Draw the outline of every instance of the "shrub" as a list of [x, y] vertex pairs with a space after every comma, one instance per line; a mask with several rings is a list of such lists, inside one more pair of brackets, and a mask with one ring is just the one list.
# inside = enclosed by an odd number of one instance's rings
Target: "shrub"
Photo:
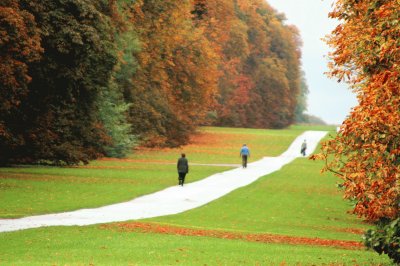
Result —
[[374, 250], [380, 254], [386, 254], [396, 263], [400, 263], [400, 217], [394, 220], [384, 219], [378, 222], [375, 230], [370, 229], [365, 233], [364, 237], [365, 245], [369, 248]]

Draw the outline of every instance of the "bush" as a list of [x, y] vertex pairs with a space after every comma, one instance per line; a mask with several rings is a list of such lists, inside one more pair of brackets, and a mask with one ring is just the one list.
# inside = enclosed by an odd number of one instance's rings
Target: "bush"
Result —
[[378, 222], [375, 230], [371, 229], [366, 232], [364, 236], [365, 244], [368, 248], [370, 248], [374, 250], [380, 254], [386, 254], [396, 263], [400, 263], [400, 217], [394, 220], [384, 219]]

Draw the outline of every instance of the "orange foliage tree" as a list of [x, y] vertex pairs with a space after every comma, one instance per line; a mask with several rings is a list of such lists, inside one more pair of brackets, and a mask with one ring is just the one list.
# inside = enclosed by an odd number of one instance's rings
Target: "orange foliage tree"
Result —
[[251, 127], [270, 127], [279, 128], [287, 126], [293, 122], [295, 110], [300, 89], [300, 68], [299, 35], [294, 27], [285, 25], [283, 16], [278, 15], [264, 0], [239, 0], [235, 1], [229, 0], [218, 1], [214, 0], [195, 0], [194, 11], [197, 26], [203, 28], [209, 41], [213, 43], [220, 60], [219, 65], [222, 74], [219, 79], [218, 86], [219, 92], [218, 105], [216, 109], [216, 125]]
[[244, 74], [244, 63], [250, 52], [247, 39], [248, 26], [238, 18], [236, 11], [237, 5], [236, 1], [226, 0], [221, 1], [213, 0], [196, 0], [193, 13], [197, 16], [194, 17], [197, 27], [203, 30], [208, 40], [212, 43], [215, 50], [219, 57], [218, 66], [221, 72], [218, 82], [218, 91], [219, 93], [217, 109], [218, 124], [234, 126], [242, 126], [248, 120], [245, 111], [245, 106], [250, 102], [250, 90], [255, 86], [250, 78]]
[[99, 118], [97, 96], [108, 87], [116, 61], [115, 32], [109, 16], [112, 12], [108, 1], [44, 0], [37, 1], [27, 0], [12, 1], [7, 0], [0, 3], [0, 43], [1, 87], [0, 116], [2, 125], [6, 128], [6, 136], [0, 136], [0, 164], [27, 163], [75, 164], [88, 161], [101, 155], [109, 139]]
[[[42, 50], [40, 43], [40, 36], [33, 15], [26, 11], [20, 9], [19, 5], [19, 1], [13, 0], [3, 0], [0, 4], [0, 81], [1, 88], [0, 91], [0, 143], [11, 141], [11, 137], [7, 126], [11, 110], [17, 109], [27, 92], [27, 86], [31, 79], [28, 73], [28, 67], [27, 63], [37, 61], [40, 57]], [[14, 136], [15, 141], [18, 136]]]
[[354, 213], [374, 222], [383, 219], [393, 220], [399, 217], [400, 189], [399, 185], [400, 143], [400, 50], [399, 46], [400, 28], [400, 1], [390, 0], [386, 1], [376, 0], [357, 1], [351, 0], [337, 0], [335, 10], [330, 13], [331, 18], [338, 18], [341, 22], [329, 37], [327, 42], [335, 49], [331, 54], [331, 75], [341, 81], [345, 81], [351, 84], [359, 103], [343, 123], [336, 137], [324, 143], [321, 154], [313, 157], [326, 160], [326, 166], [324, 170], [332, 170], [342, 179], [345, 190], [345, 197], [355, 202]]
[[133, 86], [130, 90], [126, 91], [127, 101], [131, 103], [130, 114], [130, 120], [136, 133], [149, 145], [163, 145], [172, 146], [181, 145], [187, 142], [189, 136], [197, 126], [204, 122], [207, 112], [214, 103], [217, 90], [218, 70], [218, 58], [210, 42], [204, 37], [202, 28], [196, 28], [192, 19], [193, 2], [189, 1], [136, 1], [132, 7], [133, 13], [132, 22], [138, 33], [141, 45], [141, 49], [137, 56], [139, 66], [132, 82]]

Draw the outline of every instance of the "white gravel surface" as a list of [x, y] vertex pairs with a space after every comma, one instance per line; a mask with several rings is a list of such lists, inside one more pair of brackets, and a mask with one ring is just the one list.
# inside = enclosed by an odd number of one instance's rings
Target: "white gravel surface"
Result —
[[[300, 152], [301, 144], [305, 138], [308, 144], [307, 153], [312, 153], [315, 149], [318, 143], [328, 132], [322, 131], [307, 131], [295, 139], [287, 151], [277, 157], [265, 157], [257, 162], [249, 163], [246, 169], [238, 168], [213, 175], [202, 180], [195, 182], [186, 184], [182, 187], [178, 186], [170, 187], [158, 192], [140, 197], [127, 202], [90, 209], [84, 209], [68, 212], [27, 217], [16, 219], [0, 219], [0, 232], [13, 231], [46, 226], [67, 226], [80, 225], [78, 226], [147, 218], [180, 213], [203, 205], [221, 197], [236, 189], [247, 185], [255, 181], [261, 177], [276, 171], [296, 158], [301, 157]], [[257, 147], [250, 147], [251, 151], [257, 149]]]

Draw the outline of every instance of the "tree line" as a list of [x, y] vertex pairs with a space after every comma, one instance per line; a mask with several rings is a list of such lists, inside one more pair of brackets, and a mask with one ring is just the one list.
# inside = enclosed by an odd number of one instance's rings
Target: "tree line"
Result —
[[103, 155], [123, 157], [138, 143], [149, 146], [177, 146], [187, 143], [190, 135], [200, 125], [272, 128], [284, 128], [299, 119], [306, 108], [305, 99], [307, 87], [300, 69], [300, 38], [296, 27], [285, 24], [285, 18], [262, 0], [186, 0], [176, 1], [138, 0], [134, 1], [122, 0], [2, 0], [0, 7], [0, 164], [29, 163], [74, 164], [91, 160]]

